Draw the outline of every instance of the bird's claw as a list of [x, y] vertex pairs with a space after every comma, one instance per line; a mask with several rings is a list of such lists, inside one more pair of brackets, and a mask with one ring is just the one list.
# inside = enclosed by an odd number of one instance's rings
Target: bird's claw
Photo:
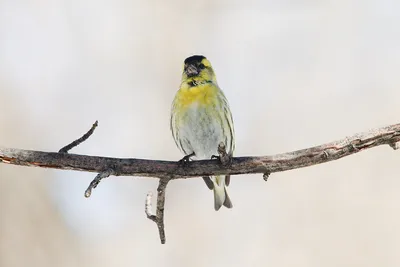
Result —
[[212, 155], [211, 157], [212, 161], [214, 159], [220, 160], [220, 156], [214, 155]]
[[192, 153], [190, 154], [185, 156], [177, 162], [181, 165], [185, 165], [189, 162], [191, 157], [195, 155], [196, 154]]

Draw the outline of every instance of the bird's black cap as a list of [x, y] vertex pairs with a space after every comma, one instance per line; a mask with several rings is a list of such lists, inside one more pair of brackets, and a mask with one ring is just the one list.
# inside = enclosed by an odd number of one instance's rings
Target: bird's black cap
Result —
[[191, 64], [195, 63], [200, 62], [204, 59], [205, 59], [205, 57], [201, 55], [194, 55], [185, 59], [184, 64]]

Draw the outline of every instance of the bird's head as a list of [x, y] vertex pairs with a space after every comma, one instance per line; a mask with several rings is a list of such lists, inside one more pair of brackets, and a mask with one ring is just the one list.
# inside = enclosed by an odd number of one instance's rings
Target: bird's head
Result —
[[195, 81], [196, 82], [216, 82], [216, 78], [214, 72], [210, 63], [204, 56], [200, 55], [195, 55], [185, 59], [184, 64], [182, 78], [183, 81], [191, 82]]

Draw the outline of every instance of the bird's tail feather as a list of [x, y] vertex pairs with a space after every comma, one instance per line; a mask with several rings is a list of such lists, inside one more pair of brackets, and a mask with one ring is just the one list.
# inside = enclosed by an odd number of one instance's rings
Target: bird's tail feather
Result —
[[213, 182], [214, 186], [214, 207], [216, 211], [220, 209], [222, 205], [223, 205], [228, 208], [232, 208], [233, 206], [231, 201], [228, 195], [225, 184], [225, 177], [223, 176], [216, 176], [211, 178]]
[[233, 205], [227, 192], [226, 185], [225, 187], [225, 200], [223, 204], [224, 206], [228, 208], [232, 208], [233, 206]]

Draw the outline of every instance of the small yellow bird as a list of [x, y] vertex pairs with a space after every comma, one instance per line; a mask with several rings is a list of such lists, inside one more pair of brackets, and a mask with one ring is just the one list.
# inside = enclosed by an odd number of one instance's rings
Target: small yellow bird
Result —
[[[218, 155], [217, 148], [222, 141], [225, 145], [228, 155], [232, 155], [235, 148], [235, 141], [233, 121], [228, 102], [224, 94], [217, 84], [216, 76], [210, 63], [204, 56], [199, 55], [195, 55], [185, 59], [184, 64], [181, 84], [172, 104], [171, 117], [170, 125], [173, 137], [178, 148], [187, 156], [183, 157], [187, 159], [191, 157], [195, 159], [209, 159], [214, 155]], [[228, 187], [230, 180], [230, 176], [217, 176], [213, 177], [203, 177], [209, 189], [214, 189], [214, 206], [215, 210], [219, 210], [222, 205], [228, 208], [232, 208], [232, 203], [227, 193], [226, 185]]]

